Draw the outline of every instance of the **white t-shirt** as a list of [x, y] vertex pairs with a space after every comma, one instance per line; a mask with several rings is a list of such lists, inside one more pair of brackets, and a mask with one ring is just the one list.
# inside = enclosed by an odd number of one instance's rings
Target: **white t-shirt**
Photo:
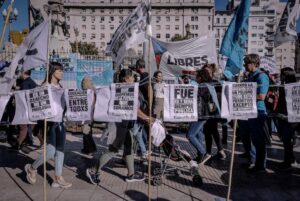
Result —
[[165, 83], [158, 83], [154, 84], [154, 90], [153, 88], [154, 92], [154, 97], [157, 98], [164, 98], [164, 87]]

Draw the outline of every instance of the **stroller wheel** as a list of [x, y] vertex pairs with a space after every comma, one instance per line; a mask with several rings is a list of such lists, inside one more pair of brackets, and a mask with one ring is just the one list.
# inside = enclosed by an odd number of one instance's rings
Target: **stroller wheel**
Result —
[[162, 173], [162, 169], [159, 167], [155, 167], [153, 170], [153, 174], [154, 176], [159, 175], [163, 174]]
[[162, 177], [160, 176], [153, 176], [152, 181], [153, 181], [153, 185], [156, 186], [160, 186], [162, 183]]
[[193, 184], [197, 185], [198, 186], [202, 186], [203, 185], [203, 181], [200, 175], [195, 175], [194, 177], [193, 175], [192, 181], [193, 179]]

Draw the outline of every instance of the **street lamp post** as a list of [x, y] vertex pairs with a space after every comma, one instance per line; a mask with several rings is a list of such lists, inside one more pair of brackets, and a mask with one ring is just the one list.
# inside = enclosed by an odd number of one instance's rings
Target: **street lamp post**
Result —
[[79, 32], [79, 28], [78, 24], [74, 24], [74, 25], [73, 29], [74, 27], [75, 39], [76, 53], [78, 53], [78, 40]]
[[15, 7], [13, 11], [14, 12], [10, 12], [8, 13], [5, 8], [2, 12], [2, 15], [4, 19], [4, 22], [8, 17], [9, 29], [9, 42], [11, 42], [11, 38], [12, 24], [13, 20], [17, 20], [18, 15], [18, 11]]

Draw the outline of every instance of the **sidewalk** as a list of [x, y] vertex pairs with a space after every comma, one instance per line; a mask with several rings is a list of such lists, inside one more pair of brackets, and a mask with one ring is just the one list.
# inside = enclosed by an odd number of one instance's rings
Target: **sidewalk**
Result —
[[[72, 182], [73, 186], [69, 189], [64, 190], [51, 188], [52, 179], [54, 176], [53, 161], [49, 161], [47, 168], [47, 182], [48, 200], [73, 201], [89, 200], [93, 201], [138, 200], [148, 200], [148, 182], [125, 183], [124, 178], [128, 172], [125, 167], [116, 166], [113, 159], [103, 170], [101, 176], [101, 182], [99, 186], [95, 186], [89, 183], [85, 175], [85, 168], [96, 161], [80, 153], [82, 146], [82, 135], [73, 135], [69, 133], [67, 139], [64, 170], [63, 175], [66, 181]], [[280, 162], [283, 157], [283, 151], [282, 144], [276, 137], [271, 148], [268, 149], [268, 174], [264, 175], [250, 175], [246, 174], [244, 169], [239, 166], [244, 162], [238, 155], [242, 150], [242, 145], [238, 143], [236, 147], [237, 151], [235, 158], [231, 198], [234, 201], [295, 201], [300, 199], [300, 169], [299, 167], [291, 172], [285, 173], [280, 173], [275, 171], [276, 165]], [[151, 185], [151, 196], [152, 200], [171, 201], [215, 201], [215, 198], [225, 198], [227, 191], [228, 172], [231, 144], [229, 143], [226, 150], [227, 156], [226, 161], [211, 160], [204, 166], [199, 166], [199, 170], [204, 183], [201, 187], [194, 185], [185, 162], [172, 162], [173, 165], [183, 168], [179, 175], [167, 176], [163, 179], [163, 184], [158, 187]], [[37, 184], [31, 185], [26, 182], [24, 167], [26, 163], [32, 163], [37, 157], [40, 151], [36, 150], [27, 155], [9, 151], [7, 150], [8, 144], [4, 143], [0, 143], [0, 174], [1, 178], [0, 183], [0, 201], [20, 201], [35, 200], [39, 201], [43, 200], [43, 167], [40, 167], [38, 171]], [[190, 154], [194, 155], [195, 151], [188, 142], [184, 134], [176, 134], [175, 137], [177, 143], [183, 150], [187, 150]], [[107, 149], [105, 143], [100, 141], [100, 135], [94, 135], [98, 148], [97, 156]], [[146, 179], [148, 171], [146, 166], [140, 165], [137, 159], [136, 166], [136, 171], [145, 172]], [[296, 147], [296, 157], [300, 162], [300, 148]], [[156, 162], [160, 161], [158, 157], [152, 157]], [[152, 167], [156, 164], [152, 162]]]

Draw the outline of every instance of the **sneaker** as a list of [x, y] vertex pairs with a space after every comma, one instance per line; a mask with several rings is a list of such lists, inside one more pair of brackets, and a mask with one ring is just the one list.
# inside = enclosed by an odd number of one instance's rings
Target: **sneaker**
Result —
[[52, 183], [51, 187], [54, 188], [65, 188], [63, 189], [69, 188], [73, 185], [72, 184], [67, 182], [62, 178], [64, 177], [60, 177], [60, 179], [54, 179], [56, 180]]
[[100, 178], [100, 174], [101, 173], [97, 172], [91, 168], [88, 168], [86, 171], [86, 175], [89, 179], [92, 184], [97, 185], [101, 182], [100, 181], [99, 176]]
[[144, 176], [137, 173], [134, 174], [130, 176], [127, 176], [125, 180], [127, 182], [143, 181], [145, 180], [145, 177]]
[[19, 153], [25, 154], [29, 154], [32, 150], [28, 147], [26, 146], [22, 146], [20, 150], [19, 148]]
[[217, 153], [216, 157], [221, 160], [225, 160], [226, 158], [226, 154], [224, 150], [223, 149], [221, 150]]
[[266, 169], [264, 168], [259, 168], [255, 166], [250, 168], [247, 170], [247, 173], [252, 174], [262, 174], [267, 173]]
[[213, 156], [210, 154], [206, 153], [202, 158], [200, 164], [203, 165]]
[[36, 177], [37, 171], [32, 169], [32, 168], [31, 164], [26, 164], [24, 169], [25, 169], [26, 174], [26, 178], [29, 183], [31, 184], [35, 184], [36, 182]]
[[198, 167], [198, 165], [196, 161], [192, 160], [189, 162], [189, 163], [191, 167]]

